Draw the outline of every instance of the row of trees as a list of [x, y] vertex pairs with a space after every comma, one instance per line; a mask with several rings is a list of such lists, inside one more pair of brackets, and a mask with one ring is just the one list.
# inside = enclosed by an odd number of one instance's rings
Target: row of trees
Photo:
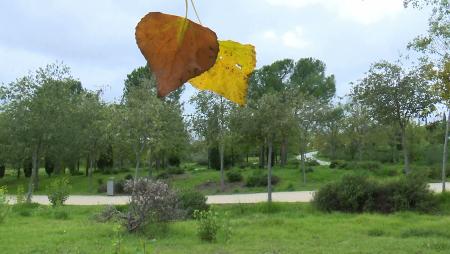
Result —
[[121, 103], [106, 103], [101, 100], [101, 91], [89, 91], [83, 88], [80, 82], [73, 78], [68, 67], [62, 64], [51, 64], [15, 81], [3, 86], [1, 92], [0, 125], [0, 143], [1, 149], [0, 164], [7, 164], [16, 169], [19, 178], [21, 168], [32, 168], [28, 192], [29, 198], [34, 189], [39, 187], [39, 178], [38, 169], [43, 165], [48, 174], [62, 174], [68, 167], [71, 174], [79, 174], [80, 164], [84, 163], [92, 187], [92, 174], [95, 167], [105, 171], [113, 167], [124, 168], [134, 161], [136, 174], [140, 171], [140, 162], [146, 159], [150, 175], [152, 161], [157, 161], [156, 166], [163, 165], [170, 156], [180, 156], [187, 144], [188, 139], [182, 116], [182, 106], [179, 102], [179, 92], [166, 100], [161, 100], [156, 97], [154, 79], [144, 67], [135, 70], [127, 77], [124, 95]]

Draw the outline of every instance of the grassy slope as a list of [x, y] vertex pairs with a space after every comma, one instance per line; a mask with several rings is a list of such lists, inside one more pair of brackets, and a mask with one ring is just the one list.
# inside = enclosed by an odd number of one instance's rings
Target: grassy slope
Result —
[[[195, 221], [174, 222], [163, 232], [159, 231], [156, 235], [144, 234], [138, 236], [125, 233], [121, 253], [142, 253], [142, 244], [145, 243], [152, 253], [337, 253], [447, 253], [450, 248], [450, 215], [421, 215], [413, 213], [400, 213], [388, 216], [373, 214], [354, 215], [337, 213], [327, 214], [317, 212], [309, 204], [281, 204], [276, 206], [273, 213], [266, 213], [267, 205], [240, 205], [215, 207], [221, 214], [228, 213], [233, 231], [231, 242], [225, 243], [222, 234], [216, 243], [210, 244], [201, 242], [196, 236]], [[63, 207], [71, 216], [66, 220], [57, 220], [47, 215], [50, 208], [36, 208], [30, 217], [24, 217], [14, 212], [0, 228], [0, 248], [3, 253], [113, 253], [112, 238], [114, 234], [112, 223], [103, 224], [92, 221], [89, 216], [101, 209], [100, 207]]]

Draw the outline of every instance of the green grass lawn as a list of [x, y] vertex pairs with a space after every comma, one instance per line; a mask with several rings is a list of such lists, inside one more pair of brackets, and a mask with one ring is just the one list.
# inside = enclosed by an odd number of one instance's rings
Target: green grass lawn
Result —
[[[355, 170], [331, 169], [327, 166], [319, 166], [313, 167], [313, 172], [307, 173], [307, 181], [304, 185], [300, 169], [295, 164], [290, 164], [283, 168], [275, 166], [272, 173], [280, 178], [280, 182], [274, 187], [274, 191], [291, 191], [316, 190], [326, 183], [337, 180], [346, 174], [365, 174], [381, 180], [396, 178], [395, 177], [401, 175], [402, 165], [398, 165], [386, 164], [376, 173], [365, 170]], [[185, 173], [181, 175], [173, 175], [166, 179], [173, 187], [182, 190], [198, 190], [208, 195], [215, 194], [220, 194], [220, 172], [215, 170], [209, 170], [205, 167], [190, 163], [182, 166], [186, 168]], [[99, 181], [105, 183], [109, 178], [113, 177], [117, 180], [122, 180], [129, 174], [134, 175], [133, 169], [128, 172], [122, 172], [112, 175], [106, 175], [99, 173], [94, 173], [92, 182], [93, 187], [90, 192], [88, 178], [84, 176], [69, 176], [72, 187], [71, 194], [98, 194]], [[244, 177], [244, 181], [240, 183], [227, 183], [225, 194], [238, 193], [245, 193], [266, 192], [266, 187], [255, 187], [249, 188], [245, 186], [245, 179], [256, 173], [267, 174], [267, 169], [249, 168], [240, 169], [235, 168], [230, 170], [241, 172]], [[23, 177], [17, 179], [14, 171], [8, 170], [6, 176], [0, 180], [0, 186], [7, 186], [9, 193], [15, 193], [18, 185], [22, 185], [26, 189], [29, 179]], [[40, 184], [41, 188], [35, 193], [39, 194], [45, 194], [45, 188], [52, 179], [45, 175], [45, 171], [41, 168], [40, 173]], [[394, 175], [382, 174], [386, 170], [396, 173]], [[142, 169], [141, 174], [146, 177], [147, 174], [146, 169]], [[153, 174], [155, 176], [163, 171], [160, 171]]]
[[[200, 242], [196, 234], [196, 222], [191, 220], [170, 223], [164, 230], [148, 231], [135, 236], [122, 231], [118, 232], [122, 236], [121, 253], [143, 253], [144, 244], [148, 253], [272, 253], [389, 253], [450, 253], [450, 217], [448, 211], [437, 215], [424, 215], [408, 212], [390, 215], [370, 214], [351, 214], [335, 213], [329, 214], [316, 211], [310, 204], [277, 204], [269, 210], [266, 204], [250, 205], [216, 206], [212, 207], [222, 215], [226, 213], [233, 231], [229, 243], [225, 242], [223, 234], [219, 233], [217, 242], [213, 243]], [[65, 219], [57, 219], [51, 215], [53, 208], [40, 206], [31, 210], [27, 213], [14, 211], [0, 227], [0, 249], [2, 253], [114, 253], [113, 239], [118, 235], [114, 232], [115, 223], [99, 223], [91, 219], [92, 215], [100, 211], [102, 207], [78, 207], [68, 206], [61, 208], [70, 215]], [[446, 202], [446, 211], [450, 203]]]

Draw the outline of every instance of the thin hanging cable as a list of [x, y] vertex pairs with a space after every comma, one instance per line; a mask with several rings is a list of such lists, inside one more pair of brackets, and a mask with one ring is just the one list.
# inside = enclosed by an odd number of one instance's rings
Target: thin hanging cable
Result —
[[201, 26], [202, 24], [202, 23], [200, 19], [197, 11], [193, 0], [191, 0], [191, 3], [193, 8], [198, 21]]

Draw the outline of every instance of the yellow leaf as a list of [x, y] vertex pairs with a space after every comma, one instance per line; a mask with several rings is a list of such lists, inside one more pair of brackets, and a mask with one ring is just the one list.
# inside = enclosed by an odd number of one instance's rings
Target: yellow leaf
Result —
[[190, 80], [189, 82], [195, 87], [202, 90], [210, 90], [240, 105], [244, 105], [246, 103], [246, 99], [248, 87], [248, 78], [255, 68], [256, 62], [256, 55], [254, 46], [250, 45], [245, 45], [232, 41], [219, 41], [219, 53], [215, 65], [206, 72], [201, 75]]

